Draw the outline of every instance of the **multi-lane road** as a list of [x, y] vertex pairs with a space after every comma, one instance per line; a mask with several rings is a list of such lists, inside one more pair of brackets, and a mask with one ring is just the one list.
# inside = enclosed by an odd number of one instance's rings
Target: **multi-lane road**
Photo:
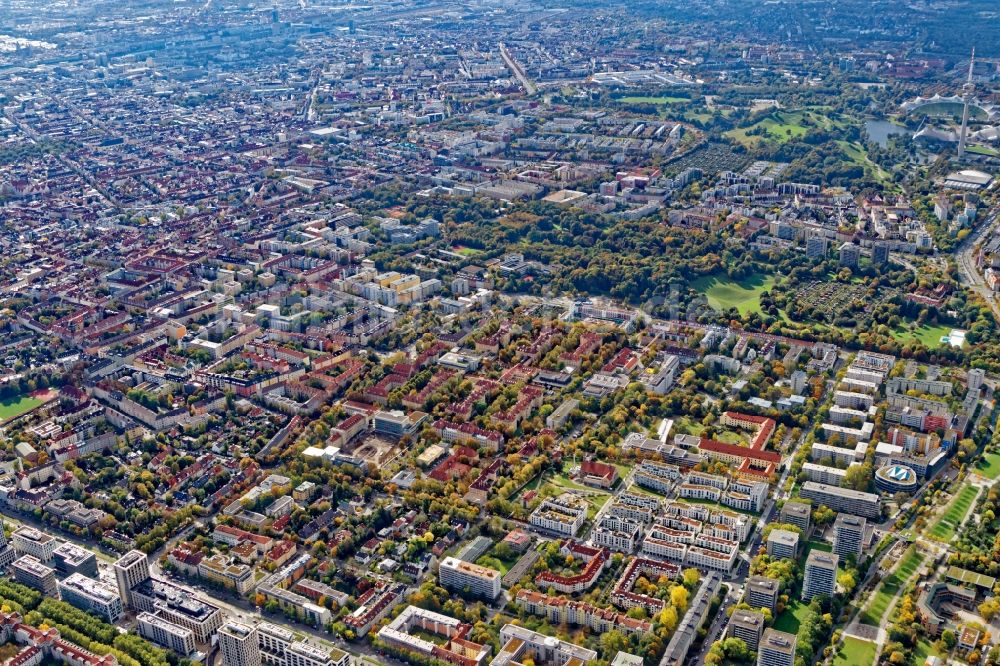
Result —
[[998, 220], [1000, 220], [1000, 212], [994, 211], [984, 218], [983, 222], [974, 229], [971, 234], [960, 243], [955, 251], [955, 255], [961, 282], [981, 296], [988, 304], [998, 322], [1000, 322], [1000, 306], [997, 302], [995, 295], [989, 288], [976, 266], [975, 255], [977, 247], [982, 239], [988, 239], [996, 229]]

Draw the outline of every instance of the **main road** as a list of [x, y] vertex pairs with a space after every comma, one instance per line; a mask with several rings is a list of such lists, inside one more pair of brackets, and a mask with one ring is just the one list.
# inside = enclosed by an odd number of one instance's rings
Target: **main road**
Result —
[[976, 266], [975, 256], [976, 248], [982, 238], [988, 239], [994, 231], [1000, 218], [1000, 211], [994, 211], [984, 218], [983, 223], [976, 227], [969, 236], [964, 239], [955, 250], [955, 255], [961, 283], [965, 285], [977, 293], [986, 301], [998, 322], [1000, 322], [1000, 306], [997, 302], [994, 292], [990, 290]]
[[506, 65], [514, 74], [524, 88], [528, 95], [534, 94], [537, 90], [537, 86], [529, 79], [521, 66], [508, 51], [504, 43], [500, 42], [499, 47], [501, 56]]

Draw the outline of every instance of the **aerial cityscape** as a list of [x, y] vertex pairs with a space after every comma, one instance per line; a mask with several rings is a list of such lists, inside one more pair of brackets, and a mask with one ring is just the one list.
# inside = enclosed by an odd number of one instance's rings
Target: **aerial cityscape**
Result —
[[1000, 665], [1000, 198], [1000, 4], [995, 0], [840, 1], [383, 0], [365, 5], [311, 0], [8, 0], [0, 11], [0, 666], [891, 666]]

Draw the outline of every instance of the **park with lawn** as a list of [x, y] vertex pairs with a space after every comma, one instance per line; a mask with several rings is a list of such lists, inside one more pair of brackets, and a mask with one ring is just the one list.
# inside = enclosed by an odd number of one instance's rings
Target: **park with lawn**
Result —
[[906, 552], [900, 561], [899, 565], [890, 575], [883, 579], [868, 605], [861, 614], [860, 622], [874, 626], [878, 626], [895, 598], [903, 586], [917, 570], [925, 557], [912, 545]]
[[723, 311], [735, 307], [741, 315], [751, 312], [761, 312], [761, 306], [760, 296], [763, 292], [771, 290], [777, 282], [775, 275], [768, 275], [755, 273], [741, 279], [734, 279], [724, 275], [714, 274], [701, 277], [692, 283], [692, 288], [705, 296], [712, 308]]
[[876, 643], [851, 636], [846, 636], [840, 646], [834, 658], [833, 663], [836, 666], [848, 666], [867, 665], [873, 663], [876, 653]]
[[988, 452], [983, 454], [976, 464], [976, 472], [992, 481], [1000, 477], [1000, 453]]
[[788, 604], [780, 615], [776, 616], [773, 627], [777, 630], [793, 634], [797, 634], [800, 626], [805, 619], [809, 609], [807, 604], [798, 599], [790, 599]]
[[528, 483], [522, 490], [522, 494], [535, 490], [541, 497], [554, 497], [568, 491], [583, 498], [588, 503], [587, 519], [592, 520], [598, 512], [611, 498], [611, 494], [579, 483], [563, 474], [548, 474], [537, 478]]
[[781, 110], [772, 112], [748, 126], [727, 131], [723, 135], [751, 148], [762, 142], [775, 142], [782, 143], [795, 139], [801, 139], [812, 130], [832, 130], [842, 128], [844, 123], [830, 117], [825, 111], [802, 109], [800, 110]]
[[978, 495], [980, 489], [967, 483], [960, 489], [951, 502], [930, 530], [928, 536], [933, 539], [943, 542], [949, 542], [955, 534], [958, 528], [964, 520]]

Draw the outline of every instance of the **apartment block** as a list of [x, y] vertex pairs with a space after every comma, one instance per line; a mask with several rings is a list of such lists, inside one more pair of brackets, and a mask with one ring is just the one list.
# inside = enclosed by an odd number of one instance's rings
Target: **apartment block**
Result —
[[551, 664], [555, 666], [584, 666], [597, 658], [597, 652], [512, 624], [505, 624], [500, 633], [500, 650], [490, 663], [490, 666], [512, 666], [523, 663], [528, 659], [537, 664]]
[[745, 597], [745, 601], [754, 608], [766, 608], [774, 612], [776, 608], [781, 588], [778, 580], [762, 576], [751, 576], [747, 579]]
[[823, 505], [838, 512], [842, 512], [864, 517], [870, 520], [881, 518], [881, 499], [879, 495], [847, 489], [811, 481], [807, 481], [801, 486], [800, 497], [814, 501], [814, 505]]
[[532, 526], [557, 535], [574, 537], [585, 521], [587, 510], [587, 502], [565, 494], [556, 498], [544, 500], [531, 514], [529, 521]]
[[780, 529], [772, 529], [768, 537], [766, 546], [767, 554], [773, 558], [782, 559], [796, 559], [799, 546], [799, 535], [791, 531]]
[[816, 596], [823, 595], [832, 596], [836, 587], [837, 568], [839, 560], [838, 555], [815, 550], [811, 550], [806, 560], [802, 590], [802, 599], [807, 602]]
[[453, 557], [447, 557], [439, 564], [439, 581], [442, 586], [449, 589], [459, 591], [467, 591], [472, 595], [494, 600], [499, 597], [501, 590], [501, 574], [496, 570], [466, 562]]
[[167, 621], [156, 615], [146, 612], [142, 612], [137, 615], [137, 627], [139, 635], [159, 645], [185, 656], [189, 655], [196, 651], [196, 643], [194, 635], [190, 630]]
[[867, 522], [865, 518], [848, 514], [840, 513], [835, 520], [833, 528], [834, 532], [833, 552], [842, 557], [850, 555], [860, 558], [862, 553]]
[[765, 619], [762, 613], [740, 609], [736, 609], [730, 618], [726, 631], [726, 636], [742, 639], [751, 650], [757, 651], [765, 626]]
[[758, 650], [757, 666], [794, 666], [795, 661], [796, 635], [767, 628], [763, 634]]
[[785, 502], [780, 512], [780, 522], [795, 525], [803, 530], [803, 534], [808, 534], [811, 523], [811, 512], [812, 508], [810, 504], [790, 500]]

